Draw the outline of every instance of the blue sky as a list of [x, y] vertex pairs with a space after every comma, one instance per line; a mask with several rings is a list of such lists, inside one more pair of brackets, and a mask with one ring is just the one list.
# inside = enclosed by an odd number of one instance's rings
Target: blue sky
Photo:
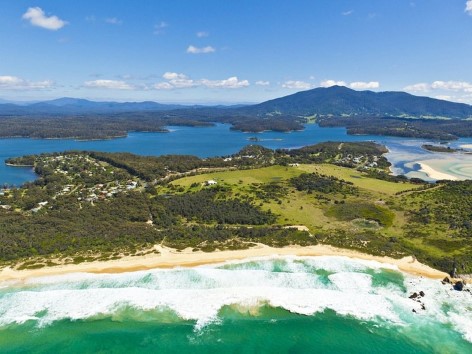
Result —
[[366, 89], [377, 91], [405, 90], [412, 93], [472, 104], [472, 0], [225, 0], [113, 0], [48, 1], [0, 0], [0, 98], [10, 100], [36, 100], [68, 96], [99, 100], [176, 102], [181, 103], [221, 103], [258, 102], [321, 86], [338, 84], [361, 90]]

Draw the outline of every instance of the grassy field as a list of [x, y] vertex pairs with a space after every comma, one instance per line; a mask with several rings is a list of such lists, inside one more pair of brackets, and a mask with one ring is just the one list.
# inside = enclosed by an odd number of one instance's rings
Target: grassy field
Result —
[[[205, 181], [216, 180], [219, 186], [229, 187], [231, 191], [230, 195], [249, 196], [253, 197], [256, 203], [266, 210], [270, 210], [279, 216], [278, 223], [285, 225], [305, 225], [313, 232], [328, 229], [335, 229], [340, 228], [347, 229], [360, 227], [358, 222], [354, 224], [341, 218], [337, 218], [326, 212], [337, 202], [347, 202], [353, 204], [360, 202], [367, 202], [373, 205], [377, 203], [384, 204], [384, 200], [393, 197], [396, 193], [418, 188], [418, 186], [410, 183], [395, 183], [368, 177], [361, 172], [348, 168], [327, 164], [319, 164], [315, 165], [301, 165], [292, 167], [274, 166], [256, 169], [219, 172], [204, 174], [177, 179], [170, 184], [184, 192], [205, 188]], [[259, 200], [250, 188], [261, 184], [278, 183], [282, 186], [289, 187], [289, 179], [307, 172], [316, 172], [322, 175], [331, 176], [350, 182], [359, 189], [359, 195], [353, 195], [331, 194], [327, 196], [298, 191], [293, 188], [288, 188], [288, 192], [281, 198], [270, 200]], [[388, 234], [404, 224], [403, 212], [391, 211], [393, 222], [388, 223], [391, 227], [386, 230]], [[167, 191], [162, 189], [161, 194]]]
[[[467, 260], [472, 251], [469, 241], [463, 238], [452, 238], [448, 226], [444, 224], [430, 223], [419, 224], [411, 222], [411, 215], [419, 210], [432, 191], [443, 187], [437, 186], [428, 190], [431, 192], [424, 191], [424, 186], [405, 182], [396, 183], [372, 178], [357, 170], [328, 164], [304, 164], [292, 167], [276, 166], [247, 170], [239, 170], [204, 174], [178, 179], [171, 183], [173, 192], [187, 193], [213, 187], [204, 185], [207, 180], [216, 180], [218, 186], [227, 187], [224, 195], [230, 198], [246, 198], [256, 205], [277, 215], [277, 225], [302, 225], [307, 227], [312, 235], [322, 242], [348, 248], [352, 248], [375, 254], [398, 256], [412, 254], [422, 261], [447, 271], [455, 258]], [[353, 189], [332, 193], [322, 193], [318, 191], [298, 191], [289, 180], [304, 173], [312, 173], [345, 181]], [[271, 197], [259, 192], [268, 184], [276, 185], [275, 190], [280, 189], [281, 193]], [[166, 189], [161, 187], [160, 193], [167, 193]]]

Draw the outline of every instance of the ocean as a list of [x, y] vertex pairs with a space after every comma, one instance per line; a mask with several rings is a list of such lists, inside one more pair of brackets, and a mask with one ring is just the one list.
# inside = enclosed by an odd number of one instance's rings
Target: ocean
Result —
[[[0, 353], [142, 353], [146, 352], [183, 353], [326, 353], [472, 353], [472, 293], [456, 291], [439, 281], [401, 273], [393, 266], [376, 262], [329, 256], [312, 257], [274, 256], [187, 268], [160, 269], [116, 274], [91, 274], [79, 273], [30, 279], [20, 282], [0, 282]], [[425, 295], [411, 300], [409, 295], [423, 291]]]

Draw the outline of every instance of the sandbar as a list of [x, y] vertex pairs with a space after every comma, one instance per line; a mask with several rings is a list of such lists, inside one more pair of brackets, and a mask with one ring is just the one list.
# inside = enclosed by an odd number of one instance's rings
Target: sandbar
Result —
[[420, 172], [424, 173], [429, 177], [433, 179], [440, 180], [458, 180], [459, 178], [453, 175], [438, 171], [434, 169], [429, 165], [423, 161], [418, 163], [421, 167]]

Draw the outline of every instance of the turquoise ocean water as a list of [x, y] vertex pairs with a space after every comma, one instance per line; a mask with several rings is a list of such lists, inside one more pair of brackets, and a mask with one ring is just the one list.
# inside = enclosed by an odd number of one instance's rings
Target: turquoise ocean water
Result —
[[[297, 353], [301, 352], [362, 353], [472, 353], [472, 297], [470, 293], [456, 291], [438, 281], [407, 275], [388, 265], [339, 257], [299, 257], [286, 256], [244, 260], [191, 268], [178, 268], [115, 274], [73, 274], [0, 284], [0, 353], [142, 353], [146, 352], [185, 353]], [[420, 290], [426, 294], [418, 301], [407, 298]]]

